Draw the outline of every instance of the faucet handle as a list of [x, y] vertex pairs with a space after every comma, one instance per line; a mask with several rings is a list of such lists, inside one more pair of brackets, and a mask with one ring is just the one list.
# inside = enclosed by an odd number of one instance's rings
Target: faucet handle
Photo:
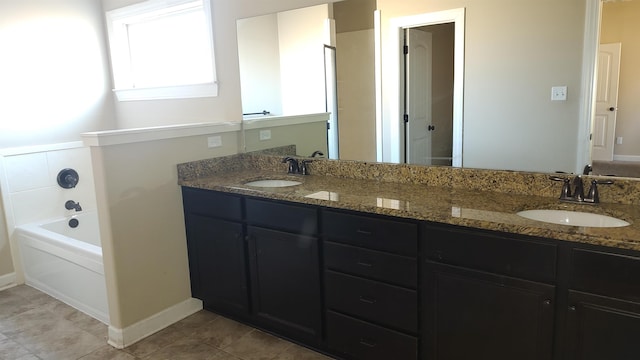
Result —
[[609, 180], [595, 180], [595, 179], [591, 181], [591, 186], [588, 193], [587, 197], [585, 197], [584, 201], [596, 204], [600, 202], [599, 197], [599, 192], [597, 186], [599, 184], [605, 185], [609, 185], [613, 184], [613, 181]]
[[313, 162], [313, 160], [302, 160], [301, 163], [300, 169], [300, 173], [303, 175], [309, 175], [309, 171], [308, 166], [309, 163]]
[[553, 181], [558, 181], [563, 182], [560, 198], [562, 200], [571, 199], [570, 181], [568, 178], [556, 176], [550, 176], [549, 179]]

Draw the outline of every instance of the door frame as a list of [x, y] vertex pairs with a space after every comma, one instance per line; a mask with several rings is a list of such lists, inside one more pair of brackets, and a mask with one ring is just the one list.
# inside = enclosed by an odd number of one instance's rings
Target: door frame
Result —
[[384, 148], [383, 155], [384, 161], [397, 163], [404, 162], [404, 136], [402, 136], [404, 127], [403, 114], [404, 116], [403, 101], [404, 80], [401, 75], [404, 58], [402, 52], [404, 29], [446, 23], [454, 23], [455, 32], [454, 39], [454, 75], [453, 98], [453, 134], [452, 167], [462, 167], [463, 163], [462, 153], [463, 149], [463, 131], [464, 55], [465, 8], [454, 9], [394, 18], [390, 18], [390, 49], [397, 49], [397, 56], [392, 56], [390, 76], [391, 82], [389, 107], [389, 121], [381, 126], [389, 133], [389, 143]]

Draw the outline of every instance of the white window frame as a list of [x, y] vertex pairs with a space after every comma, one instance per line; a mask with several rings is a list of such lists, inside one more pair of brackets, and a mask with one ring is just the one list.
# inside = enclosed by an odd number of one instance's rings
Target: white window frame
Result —
[[153, 19], [160, 15], [173, 12], [183, 5], [194, 2], [194, 0], [149, 0], [144, 2], [106, 12], [106, 19], [109, 36], [111, 59], [115, 89], [113, 90], [119, 101], [170, 99], [206, 97], [213, 97], [218, 95], [218, 88], [216, 72], [211, 5], [210, 0], [201, 0], [207, 25], [213, 72], [213, 81], [205, 83], [157, 87], [149, 87], [137, 88], [133, 87], [127, 31], [127, 25], [136, 22]]

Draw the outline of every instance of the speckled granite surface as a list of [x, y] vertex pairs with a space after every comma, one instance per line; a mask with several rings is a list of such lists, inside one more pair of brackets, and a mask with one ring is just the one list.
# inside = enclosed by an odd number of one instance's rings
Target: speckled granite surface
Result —
[[[557, 199], [562, 184], [548, 180], [549, 174], [499, 171], [368, 163], [349, 161], [315, 160], [310, 166], [311, 176], [287, 175], [282, 157], [244, 154], [178, 165], [179, 185], [336, 208], [492, 230], [636, 250], [640, 249], [640, 180], [616, 179], [615, 184], [601, 187], [601, 205], [564, 204]], [[516, 212], [529, 209], [564, 209], [609, 215], [631, 222], [630, 226], [618, 228], [600, 228], [557, 225], [528, 220], [518, 216]], [[247, 182], [260, 179], [292, 179], [303, 182], [297, 186], [281, 188], [259, 188], [242, 185]]]

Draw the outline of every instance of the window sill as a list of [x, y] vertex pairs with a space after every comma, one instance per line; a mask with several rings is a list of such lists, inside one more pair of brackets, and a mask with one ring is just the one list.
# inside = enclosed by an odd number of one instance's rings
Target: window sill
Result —
[[145, 88], [117, 89], [113, 90], [116, 96], [119, 101], [159, 100], [166, 99], [182, 99], [189, 98], [214, 97], [218, 95], [218, 88], [217, 83], [205, 83], [203, 84], [198, 84], [174, 86], [163, 87]]

